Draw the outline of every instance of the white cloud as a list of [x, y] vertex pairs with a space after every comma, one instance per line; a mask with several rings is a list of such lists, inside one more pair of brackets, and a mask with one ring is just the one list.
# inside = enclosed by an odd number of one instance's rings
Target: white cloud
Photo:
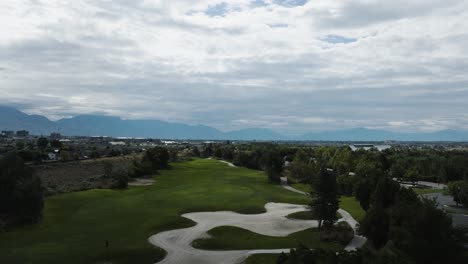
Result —
[[54, 118], [84, 113], [96, 113], [120, 115], [126, 118], [152, 118], [212, 125], [222, 129], [234, 129], [256, 126], [267, 127], [289, 133], [361, 126], [412, 131], [466, 127], [466, 103], [468, 99], [468, 2], [463, 0], [380, 0], [306, 1], [263, 1], [235, 0], [231, 1], [213, 0], [76, 1], [2, 0], [0, 6], [0, 100], [28, 111], [47, 115]]

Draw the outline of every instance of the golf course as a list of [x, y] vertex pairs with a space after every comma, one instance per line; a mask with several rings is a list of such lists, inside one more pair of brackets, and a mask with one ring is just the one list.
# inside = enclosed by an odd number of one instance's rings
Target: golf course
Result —
[[[154, 176], [155, 184], [148, 186], [135, 186], [125, 190], [115, 190], [99, 189], [51, 196], [46, 201], [43, 220], [34, 226], [22, 227], [0, 234], [0, 263], [153, 263], [163, 260], [166, 255], [166, 251], [149, 243], [148, 238], [164, 231], [192, 227], [197, 223], [180, 215], [197, 212], [231, 211], [239, 214], [250, 215], [266, 213], [265, 205], [269, 203], [281, 203], [303, 205], [310, 202], [310, 198], [303, 195], [285, 190], [279, 185], [269, 184], [264, 172], [230, 166], [217, 160], [197, 159], [191, 161], [172, 163], [170, 170], [164, 170]], [[259, 234], [237, 227], [218, 227], [208, 232], [215, 240], [198, 240], [195, 246], [201, 248], [244, 249], [269, 248], [274, 249], [294, 247], [300, 243], [317, 247], [342, 249], [343, 245], [321, 242], [315, 229], [299, 228], [297, 232], [277, 237], [272, 237]], [[270, 263], [261, 261], [267, 260], [271, 261], [272, 257], [261, 255], [248, 259], [247, 263]]]

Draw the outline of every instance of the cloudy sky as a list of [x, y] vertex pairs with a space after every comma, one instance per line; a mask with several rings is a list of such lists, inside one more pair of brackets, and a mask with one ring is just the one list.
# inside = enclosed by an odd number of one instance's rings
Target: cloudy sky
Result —
[[309, 131], [340, 129], [357, 127], [380, 128], [396, 131], [431, 131], [449, 128], [468, 129], [468, 1], [464, 0], [217, 0], [91, 0], [87, 1], [43, 0], [0, 0], [0, 103], [16, 107], [29, 113], [41, 114], [53, 119], [80, 114], [97, 114], [114, 115], [129, 119], [157, 119], [194, 124], [204, 124], [227, 130], [255, 127], [268, 128], [287, 134], [297, 134]]

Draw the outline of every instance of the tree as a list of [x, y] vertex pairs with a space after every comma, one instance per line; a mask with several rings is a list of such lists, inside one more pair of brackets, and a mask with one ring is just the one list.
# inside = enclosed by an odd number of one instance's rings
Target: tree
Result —
[[25, 145], [26, 144], [22, 141], [17, 141], [16, 144], [16, 148], [17, 150], [21, 150], [24, 149]]
[[461, 185], [459, 195], [460, 202], [466, 207], [468, 207], [468, 180], [465, 180]]
[[398, 178], [396, 179], [400, 180], [404, 177], [405, 171], [403, 162], [402, 162], [399, 160], [397, 160], [397, 161], [393, 163], [390, 169], [390, 173], [393, 178]]
[[269, 149], [267, 150], [266, 150], [262, 157], [262, 162], [263, 168], [264, 170], [267, 175], [270, 182], [280, 182], [280, 179], [281, 173], [283, 169], [283, 162], [282, 158], [280, 154], [277, 150], [273, 149]]
[[412, 167], [405, 173], [404, 178], [406, 181], [410, 181], [414, 186], [414, 184], [417, 180], [418, 182], [419, 176], [418, 170], [414, 167]]
[[374, 192], [372, 196], [372, 204], [360, 224], [360, 232], [364, 235], [368, 237], [373, 244], [375, 248], [381, 248], [388, 242], [388, 234], [390, 221], [388, 216], [390, 208], [394, 205], [396, 198], [400, 188], [399, 184], [387, 177], [382, 177], [377, 184]]
[[461, 196], [463, 195], [462, 190], [462, 189], [464, 182], [462, 181], [456, 181], [452, 182], [449, 182], [448, 185], [448, 190], [449, 194], [453, 197], [453, 199], [456, 203], [457, 207], [461, 200]]
[[47, 147], [49, 143], [48, 139], [44, 137], [40, 137], [37, 141], [37, 144], [38, 148], [42, 151], [44, 151]]
[[63, 146], [62, 142], [60, 142], [60, 141], [56, 139], [54, 140], [50, 143], [52, 148], [54, 148], [61, 149]]
[[31, 169], [25, 165], [22, 159], [14, 154], [10, 154], [0, 160], [0, 220], [3, 220], [12, 224], [19, 224], [34, 223], [41, 219], [44, 202], [44, 195], [40, 179], [32, 173]]
[[201, 154], [198, 148], [199, 147], [193, 147], [192, 150], [192, 155], [195, 157], [200, 157]]
[[337, 220], [336, 216], [336, 212], [339, 208], [338, 192], [337, 187], [336, 177], [334, 173], [326, 169], [322, 169], [316, 182], [314, 187], [315, 191], [311, 193], [313, 198], [311, 205], [312, 208], [317, 215], [319, 222], [319, 228], [322, 228], [322, 223], [328, 226], [333, 224]]
[[339, 192], [340, 194], [349, 196], [353, 195], [354, 187], [357, 181], [357, 177], [355, 175], [343, 174], [339, 176], [338, 175], [337, 181]]
[[379, 180], [379, 181], [376, 186], [373, 196], [373, 201], [377, 201], [381, 203], [384, 209], [386, 209], [390, 207], [394, 204], [397, 194], [400, 188], [400, 185], [389, 178], [388, 177], [384, 177]]
[[114, 170], [114, 167], [112, 162], [110, 161], [105, 161], [103, 162], [104, 176], [109, 178], [111, 177]]
[[362, 178], [355, 184], [354, 188], [355, 198], [359, 201], [361, 207], [366, 211], [369, 209], [372, 191], [372, 187], [369, 179], [363, 178]]
[[112, 171], [111, 177], [114, 181], [113, 185], [112, 183], [112, 188], [119, 189], [126, 189], [128, 186], [128, 182], [129, 178], [128, 176], [128, 172], [122, 169], [117, 169]]
[[414, 263], [468, 263], [463, 260], [463, 247], [457, 239], [458, 233], [452, 226], [452, 219], [448, 214], [441, 210], [437, 209], [436, 201], [424, 198], [414, 200], [413, 196], [411, 203], [404, 199], [398, 199], [391, 213], [390, 219], [391, 219], [389, 238], [392, 242], [392, 247], [404, 253], [408, 260]]
[[370, 240], [375, 248], [379, 249], [383, 247], [387, 243], [388, 239], [388, 235], [389, 223], [388, 215], [381, 202], [379, 201], [375, 201], [366, 213], [364, 219], [360, 222], [360, 226], [359, 231]]
[[142, 160], [142, 165], [144, 163], [146, 167], [149, 163], [150, 164], [152, 171], [153, 172], [154, 172], [160, 169], [164, 169], [168, 168], [168, 164], [170, 157], [169, 153], [167, 149], [163, 147], [156, 147], [147, 150]]

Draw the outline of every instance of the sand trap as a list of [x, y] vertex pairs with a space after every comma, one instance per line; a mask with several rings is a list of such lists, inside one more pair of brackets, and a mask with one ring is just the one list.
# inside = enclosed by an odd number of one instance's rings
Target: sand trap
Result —
[[135, 181], [129, 182], [128, 185], [131, 186], [149, 186], [154, 184], [154, 180], [153, 179], [143, 178], [135, 178]]
[[191, 243], [198, 238], [208, 237], [207, 231], [219, 226], [233, 226], [246, 229], [264, 235], [282, 237], [287, 236], [290, 234], [310, 228], [318, 227], [318, 222], [314, 220], [294, 220], [286, 218], [286, 216], [293, 213], [307, 210], [307, 206], [299, 205], [276, 203], [268, 203], [265, 207], [267, 212], [262, 214], [250, 215], [239, 214], [234, 212], [223, 211], [217, 212], [211, 212], [189, 213], [182, 216], [195, 221], [198, 225], [188, 228], [173, 230], [159, 233], [150, 237], [149, 242], [154, 245], [162, 248], [168, 252], [167, 257], [159, 263], [196, 263], [217, 264], [221, 263], [232, 264], [240, 263], [252, 254], [289, 252], [289, 249], [279, 249], [271, 250], [267, 249], [247, 250], [225, 251], [213, 251], [196, 249], [191, 246]]
[[238, 167], [233, 164], [233, 163], [222, 160], [219, 161], [223, 163], [224, 163], [230, 166], [231, 167]]

